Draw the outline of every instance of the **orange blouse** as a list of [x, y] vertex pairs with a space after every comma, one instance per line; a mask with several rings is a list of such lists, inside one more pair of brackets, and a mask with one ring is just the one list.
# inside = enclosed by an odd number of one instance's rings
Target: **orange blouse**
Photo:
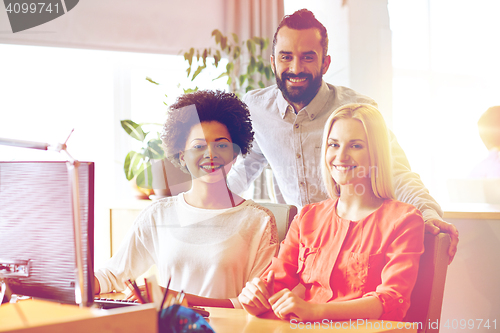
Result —
[[271, 264], [261, 278], [266, 281], [268, 271], [272, 269], [275, 273], [275, 292], [285, 288], [293, 289], [299, 282], [305, 286], [305, 300], [315, 303], [322, 303], [344, 301], [369, 296], [377, 297], [382, 303], [384, 311], [380, 319], [401, 321], [410, 305], [410, 297], [417, 275], [420, 256], [423, 252], [424, 222], [420, 212], [412, 205], [388, 199], [375, 211], [360, 221], [350, 221], [339, 217], [336, 213], [337, 200], [329, 199], [321, 202], [305, 206], [294, 219], [285, 239], [281, 244], [278, 256], [273, 259]]

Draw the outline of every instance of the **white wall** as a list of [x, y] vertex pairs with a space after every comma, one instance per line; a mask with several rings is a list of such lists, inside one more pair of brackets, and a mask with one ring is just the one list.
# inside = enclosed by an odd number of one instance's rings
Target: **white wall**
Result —
[[87, 0], [79, 2], [73, 9], [62, 16], [54, 20], [28, 30], [12, 34], [6, 11], [0, 8], [0, 43], [7, 43], [63, 47], [87, 48], [103, 50], [111, 50], [154, 53], [176, 54], [187, 45], [199, 48], [209, 46], [211, 41], [207, 38], [213, 29], [224, 29], [224, 0], [185, 0], [181, 1], [171, 0], [145, 0], [141, 1], [131, 0]]

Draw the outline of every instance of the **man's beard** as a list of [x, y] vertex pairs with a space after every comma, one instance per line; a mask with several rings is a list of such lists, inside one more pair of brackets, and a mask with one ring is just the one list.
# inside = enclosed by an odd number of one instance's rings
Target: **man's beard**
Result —
[[[311, 74], [307, 73], [300, 73], [297, 75], [289, 73], [282, 73], [281, 78], [276, 74], [276, 80], [278, 88], [281, 90], [283, 95], [286, 100], [292, 103], [302, 103], [308, 105], [316, 95], [320, 88], [322, 83], [322, 73], [315, 78]], [[308, 78], [308, 85], [304, 87], [287, 87], [286, 82], [288, 78]]]

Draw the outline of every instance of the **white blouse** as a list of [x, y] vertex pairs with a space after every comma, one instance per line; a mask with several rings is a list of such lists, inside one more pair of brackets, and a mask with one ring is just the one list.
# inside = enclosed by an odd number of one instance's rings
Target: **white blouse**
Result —
[[124, 279], [135, 279], [149, 269], [153, 264], [157, 264], [160, 285], [165, 286], [171, 276], [171, 289], [209, 298], [236, 298], [248, 280], [260, 276], [270, 263], [278, 248], [277, 228], [274, 217], [270, 211], [249, 199], [236, 207], [227, 209], [202, 209], [187, 205], [182, 192], [178, 196], [161, 199], [153, 203], [140, 214], [115, 255], [99, 270], [94, 273], [100, 283], [101, 293], [125, 289]]

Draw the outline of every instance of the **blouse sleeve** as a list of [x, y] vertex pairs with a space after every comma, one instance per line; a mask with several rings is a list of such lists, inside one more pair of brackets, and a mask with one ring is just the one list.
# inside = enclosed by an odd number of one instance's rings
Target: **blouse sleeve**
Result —
[[417, 277], [420, 256], [423, 252], [424, 230], [424, 221], [419, 211], [414, 209], [402, 216], [396, 224], [393, 231], [395, 236], [386, 251], [385, 255], [386, 259], [386, 263], [381, 272], [381, 284], [377, 286], [375, 291], [363, 295], [363, 297], [370, 296], [376, 297], [381, 301], [384, 311], [380, 319], [393, 320], [399, 321], [403, 319], [410, 305], [410, 301], [411, 293]]
[[121, 291], [126, 288], [124, 281], [128, 279], [134, 280], [152, 266], [155, 262], [153, 246], [154, 242], [153, 240], [156, 228], [152, 222], [151, 215], [143, 211], [136, 220], [133, 226], [128, 232], [117, 252], [107, 261], [105, 265], [94, 273], [100, 284], [100, 293], [106, 293], [114, 290]]
[[255, 277], [260, 277], [269, 265], [273, 257], [277, 254], [278, 246], [278, 233], [275, 218], [271, 213], [268, 217], [268, 221], [264, 232], [261, 238], [257, 254], [252, 268], [249, 276], [248, 281], [252, 280]]
[[261, 276], [262, 281], [267, 282], [267, 276], [270, 270], [273, 270], [275, 274], [274, 292], [277, 292], [285, 288], [292, 289], [299, 283], [299, 275], [297, 274], [300, 236], [299, 226], [301, 218], [300, 217], [301, 214], [297, 214], [294, 218], [290, 226], [285, 238], [281, 243], [277, 257], [274, 257], [271, 264]]

